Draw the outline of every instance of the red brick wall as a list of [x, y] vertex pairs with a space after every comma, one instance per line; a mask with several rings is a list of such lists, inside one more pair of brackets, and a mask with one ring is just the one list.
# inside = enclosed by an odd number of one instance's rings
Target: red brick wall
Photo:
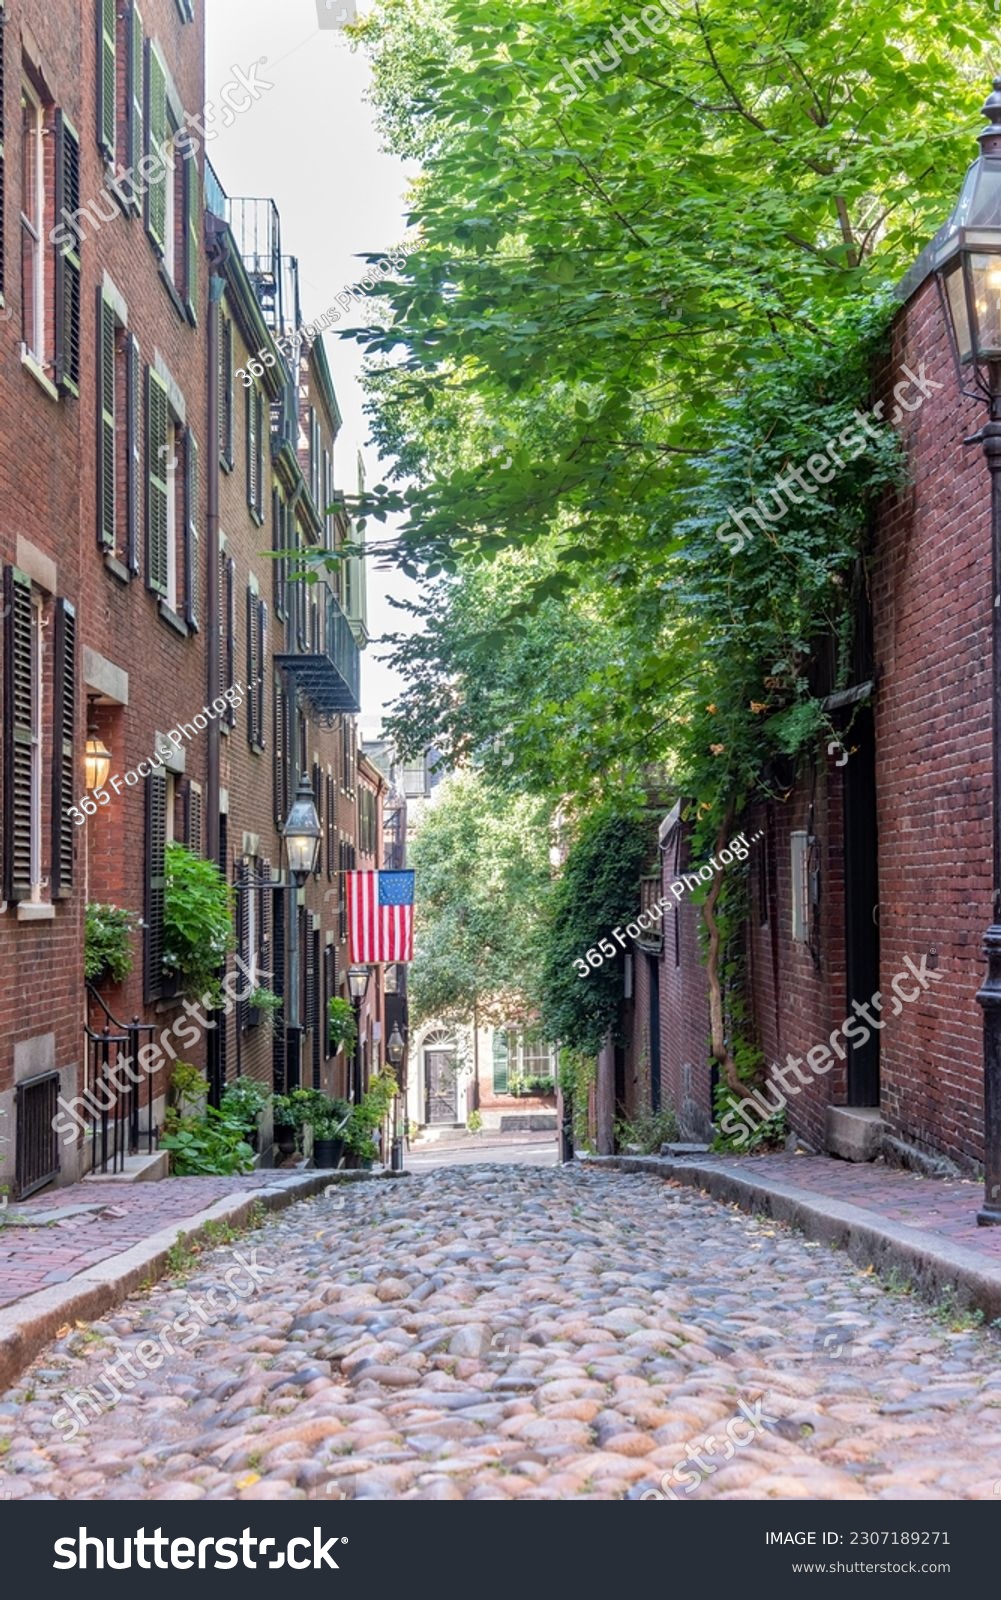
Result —
[[[885, 994], [908, 956], [945, 974], [924, 995], [887, 1018], [881, 1034], [881, 1111], [889, 1132], [925, 1151], [943, 1153], [968, 1168], [982, 1158], [982, 1017], [974, 999], [984, 968], [979, 946], [991, 910], [990, 583], [989, 479], [980, 451], [961, 442], [981, 424], [981, 408], [958, 392], [935, 285], [927, 282], [896, 318], [890, 352], [874, 377], [873, 402], [882, 399], [889, 417], [904, 364], [942, 386], [899, 423], [908, 458], [909, 483], [880, 506], [868, 563], [877, 685], [874, 697], [879, 883], [880, 985]], [[750, 1008], [757, 1039], [770, 1063], [804, 1055], [843, 1023], [853, 1001], [871, 997], [846, 994], [843, 772], [822, 745], [787, 795], [754, 806], [741, 822], [749, 840], [761, 829], [766, 837], [752, 844], [746, 941]], [[681, 963], [675, 966], [673, 915], [668, 909], [661, 969], [664, 1092], [689, 1135], [708, 1134], [709, 1083], [705, 976], [696, 940], [697, 914], [684, 899], [679, 914]], [[821, 896], [815, 953], [791, 937], [790, 833], [810, 828], [818, 840]], [[847, 1066], [842, 1062], [788, 1099], [789, 1123], [813, 1148], [824, 1149], [826, 1106], [847, 1103]], [[762, 908], [758, 861], [764, 852], [768, 902]], [[677, 870], [669, 850], [664, 893]]]

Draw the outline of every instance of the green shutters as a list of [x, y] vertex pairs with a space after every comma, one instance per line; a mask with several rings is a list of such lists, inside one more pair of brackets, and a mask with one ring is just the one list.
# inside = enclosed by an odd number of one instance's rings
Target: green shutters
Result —
[[4, 575], [5, 622], [4, 627], [4, 713], [3, 730], [4, 764], [3, 897], [10, 901], [30, 898], [32, 890], [33, 838], [35, 811], [34, 743], [36, 714], [34, 641], [35, 623], [30, 580], [21, 570], [8, 566]]
[[505, 1094], [509, 1092], [509, 1045], [507, 1031], [495, 1027], [493, 1038], [493, 1093], [498, 1094]]
[[185, 619], [191, 628], [197, 630], [199, 624], [200, 573], [199, 498], [199, 456], [197, 440], [189, 428], [185, 437], [185, 539], [184, 546], [185, 568]]
[[[79, 236], [73, 231], [70, 241], [55, 245], [55, 381], [60, 390], [77, 395], [79, 391], [81, 340], [81, 273]], [[75, 215], [80, 209], [80, 144], [75, 129], [59, 109], [56, 114], [55, 175], [55, 215]], [[61, 229], [64, 236], [73, 230]]]
[[153, 772], [146, 780], [146, 807], [145, 830], [146, 851], [145, 876], [145, 932], [144, 955], [145, 999], [150, 1000], [160, 997], [163, 986], [164, 928], [164, 900], [165, 896], [167, 817], [167, 779], [164, 773]]
[[173, 170], [166, 161], [165, 152], [167, 133], [166, 81], [164, 69], [157, 52], [150, 41], [146, 41], [146, 95], [145, 112], [147, 153], [157, 164], [148, 180], [146, 200], [146, 228], [161, 257], [174, 242], [166, 240], [167, 184]]
[[[145, 152], [145, 80], [144, 76], [145, 48], [142, 18], [137, 5], [133, 4], [130, 8], [128, 30], [129, 42], [128, 75], [128, 152], [130, 170], [135, 172]], [[130, 205], [138, 214], [142, 204], [133, 184], [130, 193]]]
[[97, 92], [97, 119], [98, 143], [106, 160], [110, 163], [115, 161], [117, 121], [117, 94], [116, 35], [117, 27], [116, 0], [98, 0], [96, 5], [98, 56]]
[[139, 550], [140, 511], [141, 501], [143, 375], [139, 343], [131, 332], [126, 339], [126, 562], [129, 572], [135, 575], [140, 571]]
[[98, 542], [101, 548], [115, 552], [117, 539], [116, 509], [116, 317], [114, 309], [99, 289], [97, 299], [98, 346], [97, 351], [97, 389], [99, 405], [97, 470]]
[[168, 403], [166, 388], [151, 367], [146, 368], [146, 581], [149, 588], [163, 597], [168, 593], [168, 541], [173, 531], [168, 527], [168, 499], [167, 474], [170, 469], [167, 461], [168, 443]]
[[51, 891], [54, 899], [71, 894], [73, 883], [76, 828], [68, 812], [76, 798], [76, 770], [75, 755], [77, 700], [76, 636], [77, 628], [75, 609], [68, 601], [59, 598], [55, 604], [53, 651], [52, 833]]
[[[282, 551], [285, 547], [286, 507], [279, 490], [276, 486], [273, 490], [272, 505], [272, 541], [274, 553]], [[275, 616], [284, 622], [286, 615], [286, 558], [276, 553], [274, 560], [274, 588], [273, 597]]]
[[199, 261], [201, 249], [202, 228], [201, 184], [197, 154], [189, 154], [185, 160], [183, 169], [184, 189], [186, 256], [185, 277], [185, 303], [191, 325], [197, 325], [199, 286]]

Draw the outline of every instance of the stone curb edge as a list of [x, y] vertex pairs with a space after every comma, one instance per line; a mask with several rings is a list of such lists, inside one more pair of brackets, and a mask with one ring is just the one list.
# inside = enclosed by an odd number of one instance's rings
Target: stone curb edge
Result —
[[84, 1270], [68, 1282], [38, 1291], [0, 1309], [0, 1392], [7, 1389], [54, 1337], [57, 1329], [68, 1321], [93, 1321], [147, 1282], [156, 1281], [165, 1274], [169, 1250], [181, 1239], [187, 1241], [201, 1236], [207, 1223], [223, 1221], [238, 1225], [247, 1221], [255, 1204], [273, 1213], [322, 1191], [333, 1182], [365, 1182], [400, 1176], [389, 1173], [352, 1172], [339, 1174], [332, 1170], [317, 1170], [283, 1183], [221, 1197], [210, 1206], [159, 1231], [126, 1250]]
[[811, 1239], [842, 1247], [857, 1266], [872, 1266], [882, 1274], [895, 1267], [924, 1295], [932, 1300], [952, 1292], [963, 1306], [982, 1311], [988, 1323], [1001, 1315], [1001, 1268], [965, 1245], [950, 1246], [939, 1235], [885, 1219], [877, 1213], [855, 1205], [821, 1197], [810, 1191], [776, 1180], [755, 1180], [727, 1169], [686, 1160], [674, 1161], [659, 1157], [590, 1156], [578, 1153], [577, 1159], [593, 1167], [610, 1166], [626, 1172], [647, 1172], [694, 1187], [725, 1203], [737, 1204], [743, 1211], [759, 1211], [770, 1218], [794, 1226]]

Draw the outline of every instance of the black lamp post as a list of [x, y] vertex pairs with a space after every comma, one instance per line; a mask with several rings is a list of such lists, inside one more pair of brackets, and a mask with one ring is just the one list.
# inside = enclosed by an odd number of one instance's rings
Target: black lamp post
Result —
[[320, 846], [321, 829], [311, 785], [306, 775], [301, 774], [297, 793], [285, 822], [283, 834], [294, 892], [289, 896], [288, 983], [286, 1018], [294, 1047], [294, 1061], [289, 1064], [287, 1090], [298, 1087], [301, 1079], [301, 1026], [299, 980], [299, 916], [298, 893], [315, 869]]
[[385, 1051], [393, 1068], [397, 1083], [397, 1094], [394, 1100], [393, 1119], [393, 1133], [391, 1149], [391, 1170], [395, 1172], [403, 1171], [403, 1138], [402, 1134], [403, 1094], [403, 1083], [400, 1071], [405, 1049], [404, 1041], [397, 1023], [394, 1027]]
[[352, 1099], [355, 1104], [360, 1103], [363, 1095], [362, 1066], [361, 1008], [367, 989], [370, 971], [369, 966], [356, 964], [350, 967], [348, 973], [349, 993], [355, 1009], [356, 1039], [355, 1072]]
[[963, 393], [987, 400], [988, 420], [967, 443], [981, 442], [991, 476], [992, 577], [993, 865], [992, 921], [983, 938], [988, 973], [976, 997], [984, 1013], [985, 1117], [985, 1197], [977, 1218], [980, 1225], [1001, 1225], [1001, 78], [996, 78], [983, 110], [989, 124], [979, 135], [981, 154], [968, 171], [956, 210], [933, 245], [934, 261]]
[[263, 889], [286, 892], [289, 903], [288, 936], [288, 966], [284, 1010], [286, 1030], [295, 1041], [294, 1070], [286, 1051], [286, 1092], [299, 1086], [298, 1036], [301, 1025], [299, 995], [298, 894], [316, 867], [322, 833], [311, 786], [304, 775], [281, 831], [288, 861], [288, 878], [277, 877], [259, 878], [248, 875], [240, 879], [236, 886], [237, 893], [248, 893]]

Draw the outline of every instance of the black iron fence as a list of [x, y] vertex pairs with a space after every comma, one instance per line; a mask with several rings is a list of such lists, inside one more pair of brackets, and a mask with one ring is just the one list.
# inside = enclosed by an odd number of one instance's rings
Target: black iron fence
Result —
[[142, 1024], [137, 1016], [127, 1025], [117, 1021], [93, 986], [88, 985], [89, 1000], [100, 1008], [105, 1023], [99, 1031], [89, 1026], [85, 1028], [86, 1060], [85, 1094], [90, 1109], [91, 1170], [103, 1173], [124, 1171], [125, 1155], [142, 1153], [143, 1145], [150, 1155], [157, 1147], [159, 1130], [154, 1120], [154, 1075], [143, 1070], [138, 1062], [139, 1052], [158, 1030], [152, 1024]]
[[16, 1086], [15, 1097], [16, 1132], [15, 1173], [16, 1198], [23, 1199], [48, 1183], [59, 1174], [59, 1140], [54, 1125], [58, 1110], [60, 1078], [57, 1070], [21, 1082]]

